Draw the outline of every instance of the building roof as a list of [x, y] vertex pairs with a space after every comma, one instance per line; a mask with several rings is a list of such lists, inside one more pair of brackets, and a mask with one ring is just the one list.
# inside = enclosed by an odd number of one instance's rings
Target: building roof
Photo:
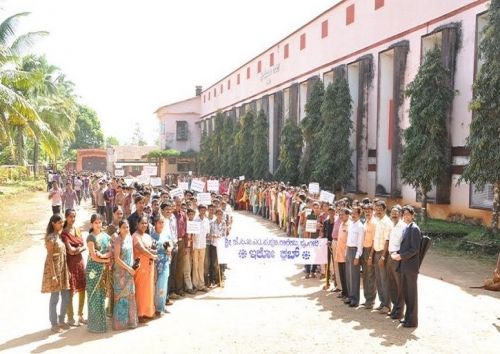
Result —
[[153, 150], [157, 150], [160, 148], [157, 146], [114, 146], [113, 148], [116, 158], [116, 162], [120, 162], [118, 161], [123, 160], [129, 161], [134, 160], [140, 161], [144, 159], [141, 157], [147, 154]]
[[171, 103], [160, 107], [156, 109], [154, 113], [157, 114], [160, 110], [165, 109], [178, 104], [190, 101], [190, 100], [199, 99], [200, 99], [201, 96], [196, 96], [186, 99]]

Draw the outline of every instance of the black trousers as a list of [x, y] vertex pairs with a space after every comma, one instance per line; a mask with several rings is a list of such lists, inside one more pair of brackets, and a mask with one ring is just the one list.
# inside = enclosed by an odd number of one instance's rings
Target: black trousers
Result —
[[[208, 250], [209, 264], [208, 281], [212, 283], [219, 283], [218, 264], [217, 251], [217, 247], [212, 245], [209, 245]], [[221, 275], [223, 271], [223, 269], [222, 268], [221, 271]]]
[[175, 292], [177, 288], [176, 289], [175, 277], [177, 261], [177, 257], [178, 249], [176, 246], [172, 251], [171, 255], [170, 270], [168, 281], [168, 286], [169, 292]]
[[417, 285], [418, 273], [411, 272], [409, 273], [401, 273], [401, 281], [402, 291], [405, 307], [404, 321], [410, 325], [414, 326], [418, 326], [418, 292]]
[[401, 318], [403, 314], [402, 313], [404, 303], [403, 302], [403, 298], [401, 286], [401, 276], [397, 269], [400, 262], [394, 260], [389, 256], [387, 263], [387, 274], [389, 282], [389, 293], [392, 305], [391, 315], [395, 317]]
[[348, 296], [347, 286], [346, 267], [346, 263], [344, 262], [338, 262], [339, 271], [339, 275], [342, 288], [342, 290], [341, 294], [346, 297]]

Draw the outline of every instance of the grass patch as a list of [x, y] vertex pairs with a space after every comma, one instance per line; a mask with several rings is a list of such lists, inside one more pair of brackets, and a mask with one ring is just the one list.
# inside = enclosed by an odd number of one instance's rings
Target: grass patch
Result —
[[28, 180], [7, 182], [0, 183], [0, 200], [7, 197], [12, 197], [24, 192], [28, 192], [41, 191], [46, 190], [46, 181], [42, 179], [32, 179]]
[[420, 223], [419, 225], [424, 233], [430, 236], [433, 241], [432, 247], [441, 253], [449, 255], [467, 255], [479, 258], [494, 259], [500, 250], [500, 235], [496, 235], [488, 229], [482, 226], [463, 224], [459, 223], [433, 219], [429, 219], [427, 224]]

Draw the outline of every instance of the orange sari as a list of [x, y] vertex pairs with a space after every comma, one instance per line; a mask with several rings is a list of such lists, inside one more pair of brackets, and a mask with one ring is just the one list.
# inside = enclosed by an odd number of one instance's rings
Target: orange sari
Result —
[[143, 252], [139, 246], [140, 244], [144, 248], [150, 248], [152, 244], [152, 237], [146, 233], [142, 235], [136, 232], [133, 236], [134, 256], [141, 258], [140, 259], [140, 265], [135, 274], [135, 287], [136, 297], [137, 313], [138, 317], [153, 317], [155, 312], [154, 299], [154, 261], [150, 260], [149, 255]]

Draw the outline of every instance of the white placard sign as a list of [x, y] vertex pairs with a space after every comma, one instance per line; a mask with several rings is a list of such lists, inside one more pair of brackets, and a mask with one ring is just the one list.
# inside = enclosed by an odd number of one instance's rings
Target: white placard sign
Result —
[[219, 180], [208, 180], [207, 183], [207, 190], [209, 191], [213, 191], [217, 193], [218, 193], [219, 189]]
[[132, 178], [125, 178], [124, 181], [127, 185], [128, 186], [129, 186], [133, 183], [134, 179]]
[[157, 166], [143, 166], [142, 174], [144, 175], [151, 176], [156, 176], [157, 174]]
[[122, 169], [116, 169], [115, 172], [115, 176], [120, 177], [124, 176], [124, 170]]
[[188, 190], [188, 182], [179, 182], [179, 188], [183, 190], [183, 191]]
[[189, 176], [193, 175], [192, 174], [192, 171], [188, 171]]
[[182, 189], [180, 188], [174, 188], [176, 189], [172, 189], [169, 193], [172, 198], [177, 197], [183, 197], [184, 195], [184, 193]]
[[320, 192], [320, 188], [319, 183], [315, 182], [311, 182], [310, 184], [309, 182], [309, 188], [308, 186], [309, 193], [314, 194], [319, 194]]
[[317, 220], [306, 220], [306, 230], [304, 231], [313, 233], [317, 232]]
[[327, 191], [322, 190], [319, 198], [321, 202], [333, 203], [334, 199], [335, 199], [335, 195], [334, 194]]
[[186, 232], [189, 234], [199, 234], [200, 232], [200, 222], [194, 221], [189, 221], [188, 219], [187, 224]]
[[193, 179], [191, 182], [191, 189], [194, 191], [198, 192], [202, 192], [204, 191], [205, 183], [202, 181], [197, 179]]
[[149, 184], [149, 178], [150, 180], [149, 176], [145, 175], [140, 175], [136, 177], [138, 182], [138, 183], [143, 184]]
[[239, 180], [241, 181], [245, 180], [245, 176], [239, 176]]
[[197, 201], [198, 205], [202, 205], [209, 206], [207, 205], [211, 204], [211, 197], [210, 193], [198, 193], [196, 199], [197, 197]]
[[161, 177], [152, 177], [151, 176], [150, 181], [151, 186], [155, 187], [163, 185], [162, 184], [162, 182]]

